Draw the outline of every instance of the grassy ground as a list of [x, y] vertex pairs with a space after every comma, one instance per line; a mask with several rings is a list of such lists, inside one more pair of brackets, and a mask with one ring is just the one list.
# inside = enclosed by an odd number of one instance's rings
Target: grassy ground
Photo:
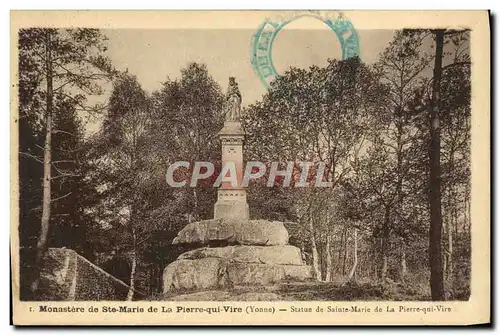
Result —
[[[238, 296], [244, 295], [246, 300], [249, 298], [257, 300], [313, 301], [350, 301], [357, 300], [368, 301], [372, 300], [411, 301], [425, 301], [430, 300], [430, 293], [425, 285], [413, 285], [401, 283], [393, 283], [384, 285], [370, 282], [361, 283], [351, 282], [348, 283], [328, 282], [304, 281], [302, 282], [288, 282], [277, 285], [257, 287], [243, 286], [238, 286], [222, 291], [218, 290], [214, 290], [202, 292], [171, 292], [154, 300], [169, 300], [220, 301], [239, 300]], [[261, 300], [257, 298], [261, 294]], [[273, 295], [276, 299], [270, 299]]]
[[281, 286], [278, 292], [285, 300], [308, 301], [312, 300], [335, 301], [343, 301], [362, 300], [366, 301], [373, 300], [393, 300], [397, 301], [422, 300], [430, 300], [430, 296], [425, 289], [420, 287], [416, 288], [403, 284], [387, 284], [385, 285], [373, 283], [362, 283], [350, 282], [346, 283], [324, 282], [290, 282]]

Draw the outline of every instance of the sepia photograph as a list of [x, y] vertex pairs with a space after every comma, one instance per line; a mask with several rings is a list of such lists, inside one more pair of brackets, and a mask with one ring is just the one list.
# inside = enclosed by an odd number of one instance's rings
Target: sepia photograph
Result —
[[[65, 16], [96, 18], [87, 25], [44, 24], [51, 16], [65, 18], [56, 11], [44, 18], [35, 12], [11, 12], [17, 23], [12, 30], [12, 75], [12, 182], [17, 190], [11, 205], [16, 214], [11, 225], [13, 298], [30, 306], [28, 311], [43, 319], [88, 311], [80, 302], [117, 302], [98, 306], [99, 313], [143, 313], [155, 304], [166, 313], [236, 313], [241, 308], [217, 302], [265, 303], [241, 309], [248, 314], [268, 311], [312, 313], [318, 304], [294, 306], [294, 302], [328, 302], [324, 310], [339, 316], [375, 312], [361, 303], [395, 302], [395, 314], [420, 316], [457, 311], [433, 302], [466, 304], [479, 292], [489, 319], [489, 298], [472, 287], [475, 252], [482, 261], [483, 286], [489, 293], [489, 179], [484, 183], [474, 176], [489, 178], [489, 37], [477, 38], [472, 22], [480, 22], [489, 31], [487, 12], [457, 14], [455, 24], [387, 25], [377, 23], [384, 13], [309, 11], [236, 12], [249, 23], [236, 26], [229, 12], [163, 12], [186, 24], [146, 27], [104, 24], [107, 14], [123, 20], [125, 12], [74, 12]], [[479, 41], [486, 46], [484, 61], [476, 59], [471, 46]], [[478, 184], [485, 207], [472, 211]], [[482, 124], [482, 142], [473, 136], [476, 123]], [[371, 24], [360, 24], [363, 15], [372, 17]], [[191, 22], [213, 22], [209, 29]], [[196, 307], [198, 302], [212, 302], [214, 306]], [[487, 66], [480, 77], [474, 66]], [[432, 12], [417, 12], [431, 21]], [[382, 307], [390, 324], [390, 308]], [[473, 107], [476, 98], [486, 107]]]

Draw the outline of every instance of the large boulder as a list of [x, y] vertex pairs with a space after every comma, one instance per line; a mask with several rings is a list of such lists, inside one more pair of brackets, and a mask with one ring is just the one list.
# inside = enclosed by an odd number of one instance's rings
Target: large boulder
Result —
[[227, 266], [228, 283], [243, 285], [267, 285], [279, 282], [280, 281], [285, 278], [285, 272], [282, 266], [252, 263], [229, 263]]
[[196, 290], [226, 288], [238, 285], [255, 285], [259, 286], [277, 283], [285, 279], [296, 280], [303, 280], [311, 277], [310, 267], [305, 265], [291, 265], [235, 262], [222, 258], [208, 257], [197, 259], [179, 259], [170, 264], [165, 268], [163, 276], [163, 290], [165, 293], [173, 290]]
[[254, 245], [270, 246], [273, 245], [286, 245], [288, 242], [288, 233], [282, 222], [262, 220], [242, 220], [220, 219], [214, 219], [195, 222], [189, 224], [181, 230], [173, 241], [173, 244], [186, 244], [207, 245], [211, 242], [225, 242], [229, 244]]
[[233, 262], [272, 264], [295, 265], [303, 265], [300, 249], [294, 246], [289, 245], [279, 246], [258, 246], [237, 245], [228, 247], [211, 248], [205, 247], [189, 251], [180, 255], [178, 259], [197, 259], [210, 257], [221, 258]]
[[226, 281], [232, 285], [268, 285], [278, 283], [283, 280], [305, 280], [312, 277], [310, 266], [304, 265], [274, 265], [250, 263], [229, 263], [227, 266], [227, 277]]
[[225, 275], [225, 266], [221, 260], [217, 258], [203, 258], [205, 259], [187, 260], [177, 260], [167, 266], [164, 271], [163, 276], [164, 292], [168, 291], [173, 288], [178, 290], [187, 289], [206, 289], [220, 286], [224, 281], [222, 277]]
[[304, 265], [300, 266], [288, 265], [283, 265], [284, 274], [286, 279], [304, 280], [312, 278], [312, 276], [311, 267], [309, 266]]

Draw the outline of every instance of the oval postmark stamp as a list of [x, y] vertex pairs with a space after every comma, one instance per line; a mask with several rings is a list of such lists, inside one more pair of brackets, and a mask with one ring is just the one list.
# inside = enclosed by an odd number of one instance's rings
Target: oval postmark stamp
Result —
[[253, 69], [267, 89], [271, 82], [279, 75], [273, 63], [272, 52], [273, 44], [280, 31], [288, 24], [301, 18], [306, 17], [311, 17], [323, 21], [337, 37], [340, 43], [342, 52], [341, 57], [344, 60], [355, 56], [359, 56], [360, 51], [358, 35], [352, 23], [340, 12], [301, 11], [297, 12], [286, 12], [273, 18], [267, 18], [258, 28], [251, 41], [251, 61]]

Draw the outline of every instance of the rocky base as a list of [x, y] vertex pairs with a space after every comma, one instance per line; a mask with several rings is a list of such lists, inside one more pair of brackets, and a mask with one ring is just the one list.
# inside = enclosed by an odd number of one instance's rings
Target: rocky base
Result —
[[[259, 287], [276, 284], [285, 281], [302, 281], [312, 278], [311, 268], [304, 263], [300, 249], [288, 244], [288, 233], [282, 222], [261, 220], [212, 219], [188, 224], [174, 239], [173, 244], [194, 245], [213, 245], [219, 243], [225, 243], [230, 245], [223, 247], [202, 247], [183, 253], [173, 262], [166, 267], [163, 274], [163, 293], [182, 291], [214, 291], [221, 292], [239, 285], [245, 285], [249, 287]], [[250, 291], [247, 295], [233, 298], [237, 300], [256, 299], [254, 300], [279, 300], [279, 295], [252, 296]], [[198, 296], [191, 292], [188, 298], [196, 300]]]
[[230, 262], [251, 263], [266, 264], [275, 265], [279, 264], [284, 265], [303, 265], [301, 251], [296, 247], [288, 245], [283, 246], [231, 246], [215, 248], [211, 248], [205, 247], [189, 251], [179, 256], [178, 259], [187, 259], [191, 260], [195, 259], [214, 258], [224, 259]]
[[[191, 251], [181, 255], [179, 259], [168, 265], [165, 269], [163, 276], [164, 292], [175, 290], [202, 290], [218, 288], [228, 288], [238, 285], [266, 285], [278, 283], [284, 280], [304, 280], [311, 277], [311, 267], [301, 264], [300, 259], [291, 259], [285, 252], [283, 257], [274, 259], [269, 255], [264, 258], [264, 262], [245, 262], [237, 261], [247, 259], [251, 261], [258, 261], [259, 252], [253, 255], [239, 249], [245, 246], [232, 246], [224, 248], [204, 248]], [[197, 259], [188, 259], [196, 255], [202, 256], [206, 254], [212, 256], [221, 255], [227, 257], [209, 257]], [[228, 250], [235, 250], [236, 258], [230, 258]], [[287, 249], [296, 249], [294, 253], [300, 252], [296, 247], [286, 246]], [[293, 263], [291, 264], [279, 264], [280, 261]], [[249, 253], [255, 247], [247, 249]], [[262, 249], [259, 254], [266, 254]]]

